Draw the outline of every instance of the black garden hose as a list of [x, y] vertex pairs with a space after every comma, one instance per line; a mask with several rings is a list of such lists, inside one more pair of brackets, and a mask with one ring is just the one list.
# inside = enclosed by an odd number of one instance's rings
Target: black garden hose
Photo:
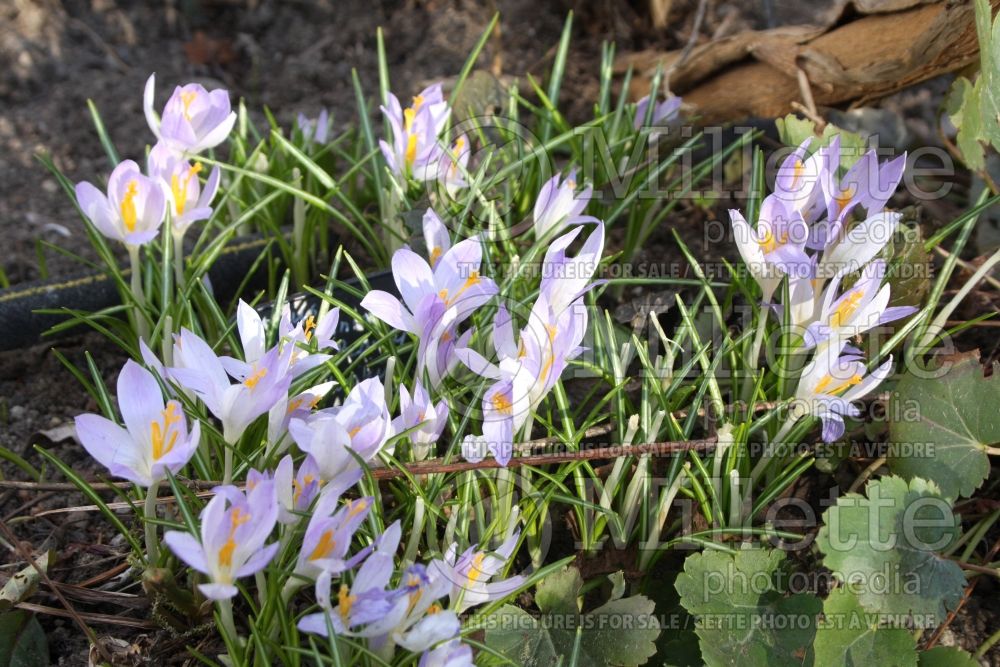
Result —
[[[93, 312], [120, 304], [120, 296], [114, 282], [104, 273], [92, 273], [68, 278], [27, 282], [0, 291], [0, 351], [14, 350], [41, 343], [46, 331], [67, 319], [66, 315], [36, 312], [64, 308]], [[226, 247], [209, 270], [208, 274], [216, 299], [222, 302], [233, 299], [241, 285], [251, 290], [264, 288], [265, 274], [261, 272], [247, 280], [248, 273], [267, 243], [265, 238], [247, 237]], [[301, 316], [318, 308], [318, 300], [307, 295], [296, 295], [289, 298], [297, 314]], [[369, 280], [374, 287], [392, 292], [396, 291], [390, 273], [384, 272], [372, 275]], [[358, 300], [351, 294], [342, 291], [334, 296], [352, 306], [358, 306]], [[357, 286], [358, 281], [353, 279], [345, 282]]]

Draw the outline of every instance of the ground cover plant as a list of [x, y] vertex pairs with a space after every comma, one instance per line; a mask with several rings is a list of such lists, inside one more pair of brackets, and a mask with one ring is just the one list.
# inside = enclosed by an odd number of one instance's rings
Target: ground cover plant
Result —
[[[613, 79], [614, 46], [605, 46], [590, 120], [571, 124], [558, 107], [573, 18], [569, 18], [547, 79], [512, 83], [489, 111], [470, 94], [491, 24], [450, 85], [400, 91], [380, 50], [380, 89], [366, 92], [355, 75], [356, 121], [339, 130], [325, 114], [282, 127], [270, 114], [262, 126], [225, 90], [149, 77], [140, 97], [150, 144], [144, 155], [120, 156], [95, 99], [90, 110], [109, 168], [74, 184], [49, 161], [100, 261], [78, 260], [113, 281], [121, 304], [99, 310], [61, 309], [55, 330], [94, 329], [128, 355], [111, 385], [92, 357], [82, 367], [63, 357], [67, 381], [80, 382], [98, 409], [75, 418], [75, 437], [106, 474], [91, 480], [42, 446], [38, 466], [10, 452], [4, 457], [35, 481], [59, 477], [81, 491], [128, 551], [128, 582], [149, 597], [149, 619], [176, 642], [178, 661], [216, 665], [320, 665], [975, 664], [1000, 638], [995, 631], [973, 653], [940, 644], [940, 635], [980, 579], [997, 578], [997, 519], [989, 457], [997, 453], [1000, 393], [973, 353], [957, 351], [953, 339], [989, 317], [954, 322], [953, 314], [1000, 261], [1000, 252], [972, 267], [960, 257], [980, 219], [998, 200], [988, 187], [930, 237], [891, 200], [912, 181], [907, 154], [873, 150], [857, 133], [793, 116], [778, 119], [780, 148], [748, 130], [705, 152], [708, 137], [659, 75], [637, 103]], [[644, 247], [686, 203], [719, 199], [724, 188], [735, 203], [712, 237], [730, 259], [707, 264], [676, 231], [670, 239], [683, 263], [644, 259]], [[956, 83], [962, 155], [979, 171], [994, 126], [988, 87], [1000, 64], [984, 56], [981, 79]], [[4, 526], [2, 538], [23, 568], [0, 597], [20, 605], [45, 575], [47, 555], [32, 551]], [[22, 609], [3, 612], [1, 632], [28, 665], [45, 651], [36, 620]], [[209, 276], [219, 257], [247, 243], [254, 251], [229, 299]], [[1000, 25], [979, 1], [980, 40], [989, 55]], [[78, 615], [95, 663], [119, 661]], [[635, 293], [660, 299], [623, 319], [616, 312]], [[820, 473], [846, 482], [844, 489], [802, 491]]]

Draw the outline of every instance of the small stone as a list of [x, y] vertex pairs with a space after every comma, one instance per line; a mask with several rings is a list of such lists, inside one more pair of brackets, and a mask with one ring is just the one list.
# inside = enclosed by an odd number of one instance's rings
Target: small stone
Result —
[[9, 415], [12, 420], [20, 420], [24, 418], [27, 409], [23, 406], [17, 405], [11, 407], [9, 411]]

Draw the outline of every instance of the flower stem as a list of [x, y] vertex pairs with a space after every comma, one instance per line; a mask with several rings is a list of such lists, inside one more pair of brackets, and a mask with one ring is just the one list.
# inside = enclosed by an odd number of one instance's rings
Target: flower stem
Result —
[[745, 405], [749, 404], [755, 381], [754, 377], [766, 329], [769, 307], [763, 306], [759, 312], [757, 326], [751, 349], [749, 355], [744, 359], [746, 373], [742, 390], [742, 400]]
[[183, 290], [185, 286], [183, 243], [183, 234], [175, 234], [172, 236], [173, 242], [173, 263], [175, 279], [176, 290]]
[[783, 444], [784, 440], [798, 421], [802, 415], [793, 406], [792, 410], [788, 418], [771, 441], [766, 444], [761, 457], [751, 472], [751, 481], [748, 488], [748, 492], [753, 488], [756, 483], [767, 470], [775, 454], [774, 450], [775, 446]]
[[227, 442], [224, 447], [224, 464], [223, 485], [229, 485], [232, 481], [233, 455], [232, 444]]
[[144, 506], [144, 525], [145, 543], [147, 555], [147, 561], [150, 566], [154, 566], [158, 561], [159, 551], [158, 546], [156, 525], [150, 520], [156, 517], [156, 503], [158, 491], [161, 480], [154, 480], [146, 490], [146, 494]]
[[218, 600], [218, 607], [222, 629], [233, 645], [239, 645], [241, 640], [236, 630], [233, 614], [231, 597]]
[[140, 337], [146, 340], [149, 338], [149, 330], [145, 315], [145, 307], [146, 303], [143, 289], [140, 263], [139, 246], [129, 244], [127, 247], [129, 255], [131, 269], [130, 276], [130, 282], [131, 290], [135, 304], [135, 309], [134, 313], [136, 322], [137, 331]]

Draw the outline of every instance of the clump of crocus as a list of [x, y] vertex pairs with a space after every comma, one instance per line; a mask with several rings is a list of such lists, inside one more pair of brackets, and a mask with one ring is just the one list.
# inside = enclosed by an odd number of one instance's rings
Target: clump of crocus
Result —
[[133, 160], [124, 160], [110, 174], [106, 195], [88, 182], [78, 183], [75, 188], [78, 205], [82, 211], [100, 232], [107, 237], [130, 246], [141, 246], [153, 240], [158, 234], [166, 213], [166, 198], [158, 183], [144, 175]]
[[214, 148], [226, 140], [235, 123], [236, 114], [232, 111], [228, 91], [220, 89], [209, 91], [199, 84], [191, 83], [176, 87], [158, 118], [153, 108], [155, 92], [155, 73], [147, 79], [144, 92], [143, 107], [147, 122], [154, 136], [170, 150], [180, 155], [192, 155]]
[[504, 305], [500, 306], [494, 319], [493, 340], [497, 361], [496, 365], [468, 346], [458, 349], [455, 354], [474, 374], [497, 381], [485, 393], [482, 401], [483, 419], [482, 435], [467, 435], [462, 444], [463, 456], [473, 462], [483, 459], [489, 451], [502, 466], [512, 457], [514, 437], [558, 380], [570, 361], [584, 351], [581, 346], [588, 324], [588, 313], [582, 299], [583, 294], [597, 283], [589, 282], [602, 254], [604, 237], [603, 223], [599, 223], [575, 257], [567, 257], [565, 250], [583, 228], [577, 228], [552, 242], [543, 263], [545, 270], [538, 296], [529, 313], [526, 325], [515, 337], [513, 319]]

